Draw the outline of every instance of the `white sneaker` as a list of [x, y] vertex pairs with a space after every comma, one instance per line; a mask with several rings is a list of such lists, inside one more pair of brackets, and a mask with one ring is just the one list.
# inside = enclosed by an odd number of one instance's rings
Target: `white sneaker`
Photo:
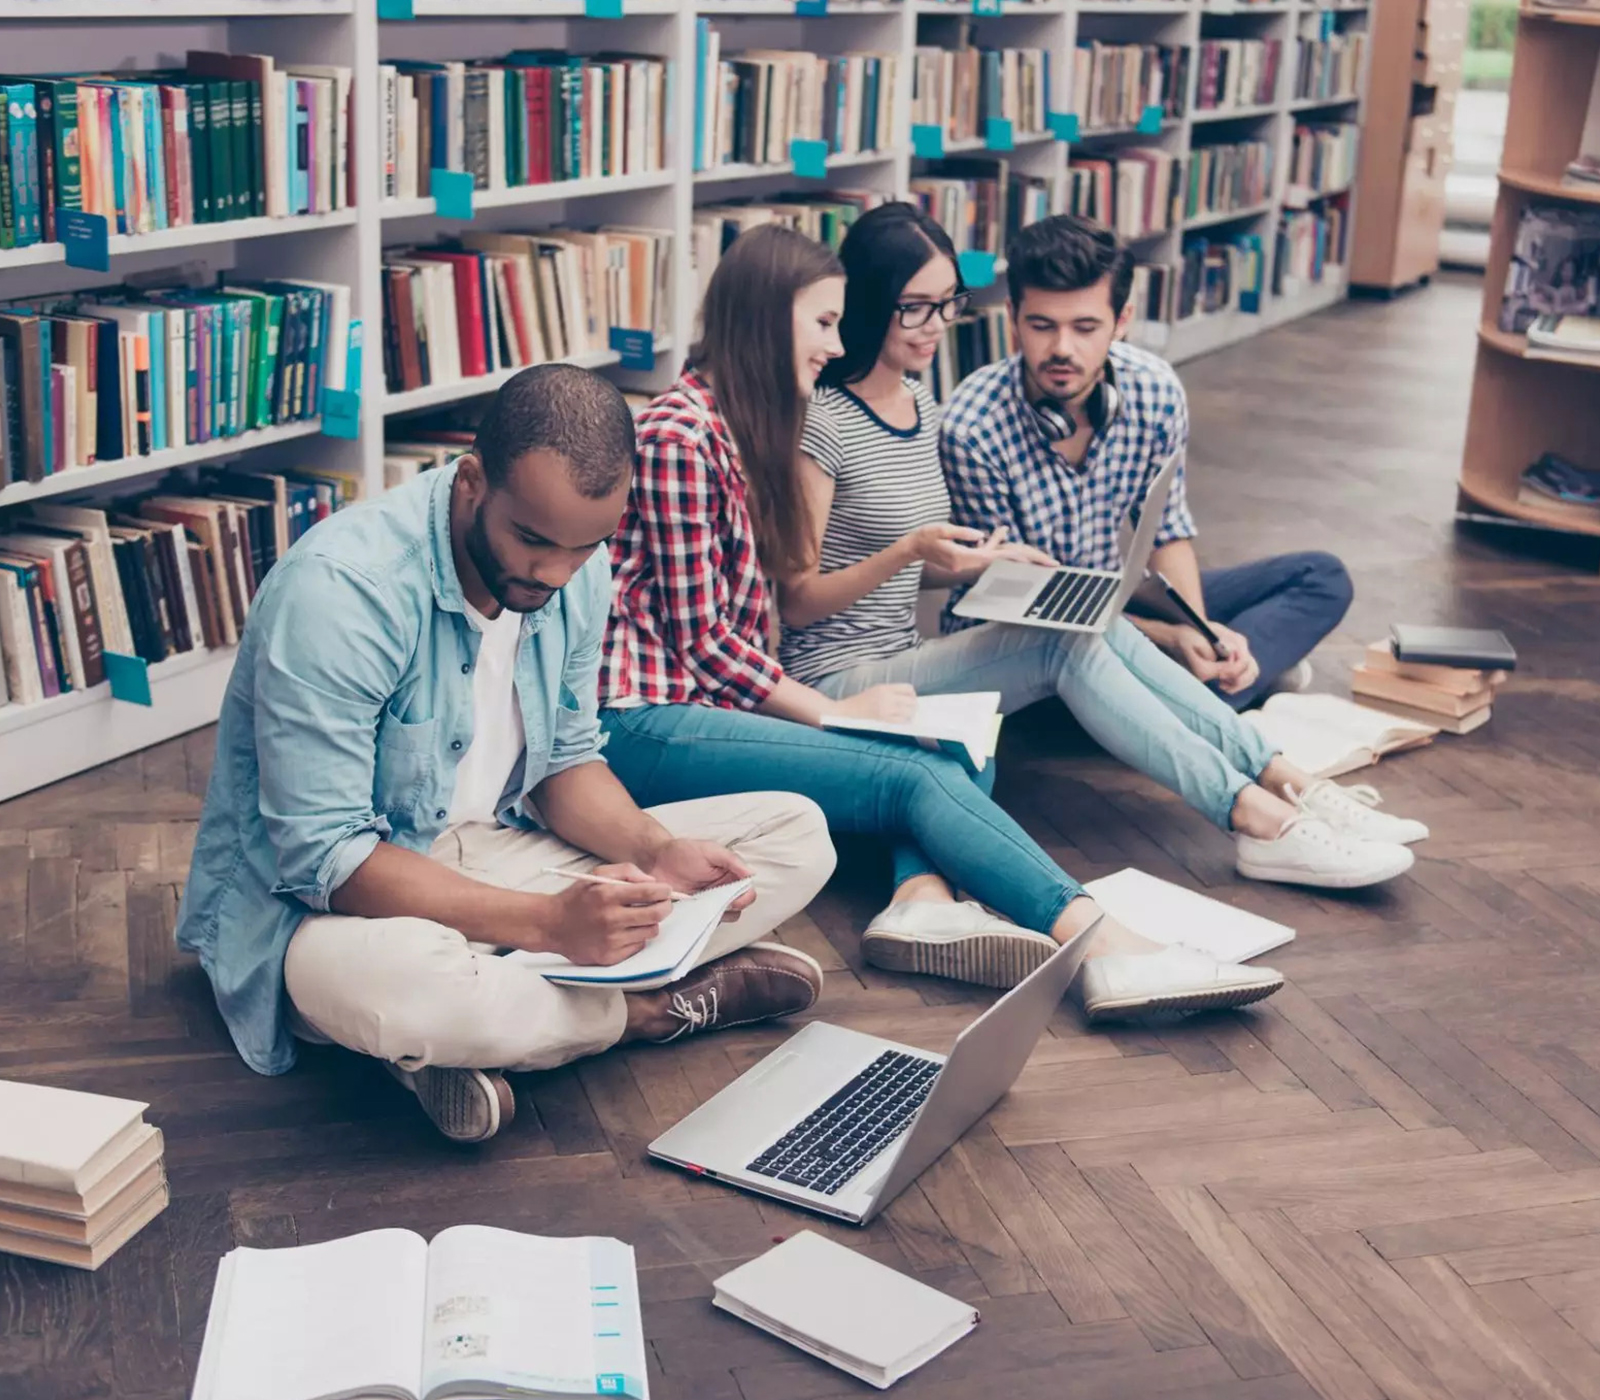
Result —
[[1153, 1012], [1201, 1011], [1241, 1006], [1269, 997], [1283, 986], [1284, 976], [1272, 968], [1223, 963], [1184, 947], [1173, 946], [1156, 953], [1108, 955], [1089, 959], [1083, 965], [1078, 984], [1086, 1016], [1091, 1022], [1127, 1018]]
[[1303, 815], [1291, 821], [1274, 841], [1242, 834], [1236, 835], [1236, 870], [1247, 878], [1331, 889], [1359, 888], [1392, 879], [1410, 869], [1414, 862], [1413, 853], [1404, 845], [1359, 839], [1340, 832], [1321, 818]]
[[872, 920], [861, 940], [864, 960], [880, 969], [940, 976], [992, 987], [1011, 988], [1054, 955], [1059, 946], [1052, 937], [1021, 928], [987, 911], [974, 902], [905, 901], [891, 905]]
[[1288, 693], [1302, 693], [1309, 690], [1314, 680], [1313, 670], [1309, 660], [1303, 659], [1278, 675], [1267, 688], [1267, 694]]
[[1344, 787], [1325, 778], [1313, 783], [1297, 800], [1300, 810], [1307, 815], [1324, 820], [1339, 833], [1365, 840], [1407, 845], [1429, 838], [1429, 828], [1422, 822], [1376, 811], [1382, 797], [1371, 785], [1360, 784]]

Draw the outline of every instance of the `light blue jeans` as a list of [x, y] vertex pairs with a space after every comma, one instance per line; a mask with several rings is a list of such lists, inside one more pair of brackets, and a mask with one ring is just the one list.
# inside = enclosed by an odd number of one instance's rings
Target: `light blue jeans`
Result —
[[1101, 636], [992, 622], [922, 643], [887, 660], [858, 664], [812, 682], [816, 689], [838, 700], [883, 683], [905, 683], [924, 694], [999, 690], [1005, 714], [1055, 694], [1061, 699], [1089, 735], [1109, 753], [1172, 790], [1224, 831], [1231, 830], [1231, 812], [1239, 791], [1257, 780], [1277, 752], [1223, 700], [1124, 618], [1120, 618]]

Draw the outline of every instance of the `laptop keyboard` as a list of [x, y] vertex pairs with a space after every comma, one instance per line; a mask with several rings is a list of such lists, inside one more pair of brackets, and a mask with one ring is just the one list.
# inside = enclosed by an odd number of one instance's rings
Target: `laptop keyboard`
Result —
[[942, 1064], [896, 1051], [887, 1051], [749, 1164], [747, 1170], [828, 1195], [834, 1194], [880, 1152], [906, 1130], [913, 1116], [927, 1097]]
[[1085, 625], [1092, 623], [1120, 584], [1120, 578], [1074, 571], [1062, 571], [1053, 577], [1026, 611], [1026, 617], [1052, 622]]

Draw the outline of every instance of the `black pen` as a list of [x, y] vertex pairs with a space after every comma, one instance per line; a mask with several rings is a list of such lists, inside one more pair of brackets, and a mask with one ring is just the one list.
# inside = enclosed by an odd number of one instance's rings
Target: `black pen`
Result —
[[1194, 609], [1184, 597], [1160, 571], [1152, 571], [1154, 577], [1162, 586], [1170, 599], [1194, 627], [1199, 630], [1213, 648], [1217, 659], [1222, 662], [1230, 659], [1229, 651], [1207, 622]]

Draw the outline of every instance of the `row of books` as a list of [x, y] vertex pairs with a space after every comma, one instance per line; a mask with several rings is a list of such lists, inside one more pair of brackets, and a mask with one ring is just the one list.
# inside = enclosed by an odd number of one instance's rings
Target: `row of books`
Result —
[[1349, 188], [1355, 177], [1358, 157], [1359, 127], [1354, 123], [1298, 124], [1294, 129], [1291, 160], [1287, 176], [1288, 185], [1301, 197]]
[[1077, 115], [1081, 130], [1130, 127], [1139, 123], [1149, 107], [1159, 108], [1164, 119], [1176, 119], [1184, 114], [1191, 50], [1186, 46], [1130, 43], [1110, 44], [1094, 40], [1076, 44], [1070, 110]]
[[1361, 30], [1335, 31], [1327, 37], [1300, 37], [1297, 41], [1297, 53], [1293, 95], [1294, 100], [1323, 100], [1356, 95], [1365, 58], [1366, 32]]
[[1265, 277], [1265, 252], [1260, 236], [1245, 233], [1223, 241], [1194, 236], [1184, 240], [1181, 265], [1172, 307], [1176, 321], [1233, 312], [1258, 313]]
[[432, 169], [468, 172], [476, 190], [494, 190], [574, 179], [615, 177], [661, 170], [665, 165], [667, 66], [659, 59], [627, 55], [586, 56], [533, 51], [491, 60], [429, 62], [408, 60], [379, 66], [384, 198], [428, 196]]
[[349, 68], [299, 64], [280, 69], [268, 56], [190, 51], [183, 69], [0, 79], [0, 249], [60, 240], [60, 213], [77, 211], [104, 216], [111, 234], [144, 234], [175, 227], [249, 217], [315, 214], [348, 207], [354, 200], [349, 152], [351, 77]]
[[910, 180], [909, 199], [944, 227], [958, 251], [990, 252], [1000, 257], [1009, 239], [1022, 227], [1055, 213], [1066, 212], [1065, 183], [1056, 177], [1029, 175], [1012, 171], [1007, 160], [990, 157], [948, 158], [934, 165], [926, 174]]
[[830, 188], [825, 194], [785, 193], [768, 200], [731, 202], [697, 207], [693, 213], [691, 257], [697, 280], [697, 299], [703, 297], [714, 268], [725, 250], [746, 230], [771, 222], [792, 228], [837, 251], [851, 225], [863, 213], [890, 198], [881, 192]]
[[361, 495], [359, 479], [314, 470], [269, 474], [230, 467], [207, 470], [196, 487], [176, 478], [161, 491], [103, 508], [40, 502], [7, 519], [0, 533], [0, 648], [5, 694], [13, 704], [32, 704], [99, 684], [105, 677], [105, 652], [135, 656], [153, 664], [183, 652], [236, 644], [250, 603], [266, 572], [308, 528]]
[[1272, 39], [1226, 39], [1204, 40], [1199, 44], [1195, 111], [1227, 111], [1235, 108], [1269, 105], [1275, 100], [1283, 41]]
[[932, 364], [923, 379], [937, 402], [947, 401], [961, 381], [980, 368], [1015, 353], [1014, 335], [1008, 312], [1003, 306], [989, 306], [978, 309], [947, 326]]
[[1275, 294], [1292, 294], [1304, 285], [1321, 283], [1330, 269], [1345, 265], [1350, 227], [1348, 197], [1342, 197], [1307, 210], [1286, 211], [1281, 215], [1275, 241], [1272, 288]]
[[1030, 48], [985, 49], [965, 45], [955, 48], [920, 46], [916, 49], [913, 72], [912, 123], [942, 127], [947, 140], [968, 140], [986, 137], [990, 119], [1009, 119], [1014, 134], [1035, 134], [1045, 132], [1050, 105], [1049, 51]]
[[1135, 324], [1168, 326], [1173, 319], [1177, 279], [1174, 268], [1169, 264], [1137, 263], [1133, 268], [1129, 299]]
[[660, 231], [603, 227], [595, 231], [541, 231], [537, 233], [468, 233], [452, 244], [391, 251], [384, 259], [384, 366], [388, 390], [395, 393], [608, 350], [610, 328], [621, 327], [666, 334], [671, 235]]
[[1183, 163], [1179, 156], [1156, 148], [1131, 146], [1105, 158], [1074, 158], [1067, 174], [1066, 212], [1087, 216], [1109, 227], [1122, 239], [1136, 239], [1171, 230], [1181, 221], [1184, 194]]
[[1267, 140], [1246, 140], [1239, 142], [1194, 146], [1189, 159], [1184, 210], [1186, 219], [1250, 208], [1268, 200], [1272, 188], [1274, 147]]
[[898, 60], [891, 54], [852, 53], [830, 57], [802, 51], [760, 50], [723, 54], [720, 33], [703, 20], [697, 22], [699, 39], [695, 88], [694, 169], [707, 170], [730, 164], [788, 164], [793, 140], [823, 141], [832, 154], [852, 154], [886, 148], [896, 142], [894, 111]]
[[352, 345], [349, 288], [337, 285], [288, 279], [258, 283], [226, 283], [213, 289], [180, 287], [104, 291], [0, 309], [0, 397], [6, 409], [0, 437], [0, 483], [41, 480], [56, 473], [239, 435], [253, 429], [308, 419], [320, 413], [323, 392], [359, 380], [359, 341]]
[[1527, 333], [1540, 316], [1600, 316], [1600, 210], [1531, 201], [1521, 212], [1507, 271], [1498, 323], [1501, 331], [1519, 334]]
[[1521, 473], [1517, 501], [1544, 511], [1592, 523], [1600, 523], [1600, 470], [1583, 467], [1554, 452], [1546, 452]]

